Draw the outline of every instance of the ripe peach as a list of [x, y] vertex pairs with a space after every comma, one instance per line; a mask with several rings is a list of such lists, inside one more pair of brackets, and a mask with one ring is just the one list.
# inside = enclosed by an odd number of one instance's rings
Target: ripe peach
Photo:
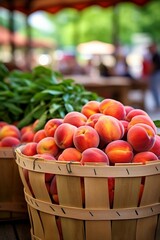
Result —
[[32, 156], [36, 154], [37, 154], [37, 143], [35, 142], [29, 142], [25, 144], [22, 149], [22, 154], [23, 154], [27, 156]]
[[89, 126], [94, 127], [100, 116], [101, 116], [105, 115], [101, 113], [96, 113], [92, 115], [87, 119], [86, 125]]
[[[34, 157], [41, 158], [47, 160], [55, 161], [56, 160], [54, 156], [50, 154], [46, 153], [42, 153], [44, 154], [38, 154], [34, 155]], [[50, 173], [45, 173], [45, 182], [47, 183], [51, 181], [54, 176], [54, 174]], [[46, 184], [47, 188], [49, 187], [48, 183], [47, 186]], [[48, 190], [49, 192], [49, 189]]]
[[0, 140], [4, 138], [4, 137], [8, 137], [8, 136], [12, 137], [16, 137], [16, 138], [20, 139], [21, 135], [20, 131], [16, 126], [11, 124], [6, 124], [8, 125], [4, 125], [1, 129], [0, 127]]
[[46, 137], [47, 137], [46, 134], [46, 133], [44, 129], [40, 129], [42, 130], [37, 130], [39, 131], [35, 132], [33, 139], [33, 141], [38, 143], [39, 141]]
[[114, 140], [117, 140], [122, 138], [124, 134], [124, 129], [123, 125], [119, 120], [114, 117], [110, 116], [101, 116], [98, 120], [94, 127], [95, 129], [98, 133], [101, 139], [106, 143], [108, 143]]
[[55, 156], [58, 154], [59, 149], [56, 143], [54, 138], [52, 137], [48, 137], [44, 138], [37, 143], [37, 152], [38, 154], [42, 154], [47, 153], [52, 155]]
[[134, 109], [130, 111], [129, 112], [126, 116], [126, 120], [130, 122], [133, 117], [139, 115], [141, 115], [150, 116], [147, 114], [148, 113], [141, 109]]
[[129, 129], [136, 124], [143, 123], [141, 124], [146, 124], [152, 127], [155, 133], [157, 133], [157, 129], [154, 123], [150, 117], [146, 115], [137, 115], [133, 117], [129, 123], [128, 128]]
[[21, 131], [21, 135], [22, 135], [27, 132], [30, 131], [32, 131], [33, 127], [32, 129], [32, 125], [27, 125], [29, 126], [23, 126], [25, 127], [21, 128], [20, 133]]
[[71, 147], [69, 148], [64, 149], [62, 153], [59, 155], [58, 160], [65, 161], [76, 161], [80, 162], [81, 158], [81, 154], [82, 155], [80, 151], [75, 148]]
[[125, 120], [120, 120], [120, 121], [122, 124], [124, 128], [124, 134], [123, 138], [126, 138], [128, 131], [128, 126], [129, 122]]
[[6, 125], [8, 125], [8, 123], [4, 121], [0, 121], [0, 128], [1, 128]]
[[105, 154], [106, 153], [98, 148], [89, 148], [87, 149], [82, 152], [82, 156], [81, 163], [83, 166], [86, 162], [101, 163], [107, 163], [105, 164], [109, 165], [109, 161], [108, 156]]
[[148, 125], [143, 123], [138, 123], [140, 124], [136, 124], [129, 129], [127, 135], [127, 140], [131, 145], [135, 151], [139, 152], [143, 151], [147, 151], [152, 148], [152, 147], [154, 143], [156, 138], [155, 137], [155, 133], [152, 127]]
[[126, 113], [124, 106], [121, 102], [117, 101], [118, 100], [111, 99], [107, 98], [109, 99], [104, 99], [101, 103], [100, 101], [99, 108], [100, 112], [106, 115], [112, 116], [118, 119], [118, 120], [122, 120], [125, 119]]
[[133, 163], [137, 163], [141, 162], [144, 163], [148, 161], [151, 161], [158, 160], [158, 158], [154, 153], [149, 151], [144, 151], [146, 152], [140, 152], [134, 155], [132, 163], [133, 161]]
[[54, 135], [55, 141], [59, 148], [64, 149], [70, 147], [74, 146], [73, 145], [73, 137], [75, 130], [76, 132], [77, 127], [75, 127], [75, 126], [68, 123], [62, 123], [62, 124], [58, 126], [56, 130]]
[[85, 149], [93, 147], [98, 147], [100, 140], [99, 136], [97, 132], [94, 128], [84, 125], [86, 126], [82, 126], [78, 127], [73, 136], [73, 142], [75, 147], [81, 152], [83, 152]]
[[1, 141], [1, 147], [15, 147], [19, 145], [21, 144], [19, 143], [21, 143], [19, 139], [15, 137], [13, 137], [7, 136], [9, 137], [4, 137]]
[[44, 127], [44, 128], [46, 135], [46, 136], [53, 137], [54, 137], [55, 129], [56, 131], [57, 127], [63, 123], [63, 119], [57, 118], [53, 118], [55, 119], [51, 119], [47, 121]]
[[158, 135], [156, 135], [155, 138], [155, 142], [150, 150], [152, 152], [157, 155], [157, 156], [160, 160], [160, 136]]
[[130, 111], [134, 109], [135, 108], [129, 105], [125, 105], [124, 107], [125, 109], [126, 115], [127, 117], [127, 115]]
[[32, 130], [25, 132], [21, 137], [21, 142], [24, 143], [32, 142], [34, 138], [35, 132]]
[[54, 176], [51, 182], [49, 192], [52, 197], [52, 199], [55, 201], [53, 202], [59, 204], [58, 193], [57, 189], [56, 176]]
[[85, 125], [86, 121], [87, 121], [87, 117], [83, 114], [79, 112], [75, 111], [73, 111], [68, 113], [67, 113], [64, 118], [64, 123], [68, 123], [77, 127]]
[[99, 106], [100, 102], [93, 100], [88, 102], [82, 107], [81, 112], [83, 114], [88, 118], [92, 115], [96, 113], [99, 113]]
[[133, 157], [133, 149], [131, 145], [126, 141], [122, 140], [116, 140], [112, 142], [111, 142], [107, 145], [105, 149], [105, 153], [106, 153], [109, 159], [109, 160], [112, 164], [119, 163], [128, 163], [132, 161]]

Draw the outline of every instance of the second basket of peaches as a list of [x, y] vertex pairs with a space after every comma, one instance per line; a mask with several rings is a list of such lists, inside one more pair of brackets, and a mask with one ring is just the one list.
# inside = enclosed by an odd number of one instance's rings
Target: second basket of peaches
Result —
[[[105, 99], [100, 102], [96, 101], [90, 101], [83, 106], [80, 112], [68, 112], [62, 120], [57, 118], [48, 120], [43, 128], [35, 133], [34, 141], [25, 144], [22, 149], [22, 154], [46, 159], [53, 161], [75, 161], [83, 165], [89, 162], [101, 163], [113, 166], [120, 163], [140, 163], [145, 164], [145, 162], [158, 160], [160, 157], [160, 137], [158, 134], [157, 129], [153, 121], [147, 113], [143, 110], [134, 108], [130, 106], [125, 106], [119, 101], [112, 99]], [[54, 176], [46, 173], [45, 179], [47, 188], [53, 200], [58, 203], [58, 199], [56, 189], [56, 180]], [[28, 182], [27, 170], [25, 170], [25, 175]], [[114, 187], [112, 181], [112, 193]]]

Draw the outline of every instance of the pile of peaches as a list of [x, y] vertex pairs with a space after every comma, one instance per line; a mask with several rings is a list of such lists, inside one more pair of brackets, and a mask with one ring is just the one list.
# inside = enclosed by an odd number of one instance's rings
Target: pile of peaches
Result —
[[160, 159], [160, 137], [158, 134], [156, 126], [148, 114], [143, 110], [134, 108], [130, 106], [125, 106], [120, 102], [116, 100], [108, 98], [101, 101], [89, 101], [81, 108], [81, 112], [77, 112], [75, 111], [67, 113], [63, 119], [58, 118], [54, 118], [47, 121], [43, 129], [36, 132], [34, 130], [38, 120], [37, 120], [31, 125], [23, 127], [20, 131], [15, 125], [0, 122], [0, 147], [15, 147], [23, 143], [24, 144], [23, 153], [28, 156], [33, 156], [36, 154], [46, 154], [52, 156], [55, 160], [72, 161], [79, 161], [82, 165], [86, 162], [102, 162], [111, 165], [118, 163], [142, 162], [156, 160]]

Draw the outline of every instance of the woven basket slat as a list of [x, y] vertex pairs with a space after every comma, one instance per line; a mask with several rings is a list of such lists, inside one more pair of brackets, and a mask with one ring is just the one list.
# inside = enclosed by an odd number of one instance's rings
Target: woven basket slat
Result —
[[[29, 178], [32, 188], [34, 194], [36, 198], [37, 198], [44, 201], [52, 203], [51, 202], [46, 186], [45, 181], [45, 174], [43, 173], [39, 173], [30, 171], [29, 174]], [[59, 235], [58, 228], [57, 228], [55, 216], [49, 215], [43, 212], [40, 212], [40, 218], [42, 222], [44, 231], [44, 239], [48, 240], [52, 237], [53, 240], [59, 240]], [[41, 236], [42, 238], [43, 240], [43, 236]]]
[[[37, 237], [42, 237], [44, 233], [43, 228], [41, 221], [39, 217], [39, 214], [37, 210], [29, 205], [27, 205], [28, 207], [28, 211], [30, 220], [31, 230], [32, 230], [31, 233], [35, 233]], [[22, 182], [24, 186], [25, 191], [31, 196], [33, 196], [27, 183], [23, 173], [23, 168], [19, 168], [19, 172]]]
[[[158, 175], [152, 175], [154, 176], [149, 176], [145, 177], [145, 181], [143, 193], [142, 198], [140, 205], [140, 206], [144, 206], [149, 204], [153, 202], [158, 202], [160, 198], [160, 190], [159, 192], [160, 186], [160, 179]], [[137, 237], [138, 239], [151, 240], [155, 238], [156, 225], [157, 221], [157, 216], [154, 216], [149, 218], [139, 219], [137, 222]], [[141, 230], [144, 229], [146, 230]]]
[[[110, 207], [108, 189], [108, 180], [105, 178], [84, 178], [85, 194], [85, 207], [89, 209], [99, 209], [100, 207], [104, 209], [109, 209]], [[86, 237], [87, 240], [91, 240], [106, 239], [110, 240], [111, 238], [111, 221], [86, 221], [85, 223]]]
[[[81, 181], [80, 177], [75, 177], [63, 176], [57, 175], [56, 178], [58, 195], [59, 197], [59, 203], [63, 205], [77, 207], [81, 207], [82, 209], [82, 198], [81, 185]], [[79, 220], [72, 219], [66, 218], [61, 218], [62, 233], [64, 240], [72, 239], [83, 240], [84, 238], [84, 226], [83, 221]]]
[[[137, 177], [139, 178], [116, 178], [115, 181], [115, 186], [114, 199], [113, 208], [123, 208], [137, 206], [139, 197], [140, 188], [141, 178]], [[123, 220], [121, 221], [113, 221], [112, 224], [112, 231], [113, 239], [125, 240], [130, 239], [130, 240], [135, 239], [136, 227], [136, 220]]]

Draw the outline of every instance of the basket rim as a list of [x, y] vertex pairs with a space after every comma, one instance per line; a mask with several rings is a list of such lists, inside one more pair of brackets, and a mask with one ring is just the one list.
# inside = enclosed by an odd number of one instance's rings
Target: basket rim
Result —
[[135, 164], [131, 163], [125, 164], [118, 164], [115, 166], [111, 166], [104, 164], [99, 164], [94, 163], [81, 166], [83, 165], [79, 164], [81, 163], [69, 161], [71, 162], [61, 161], [51, 161], [41, 158], [36, 158], [31, 156], [27, 156], [21, 153], [22, 146], [15, 149], [16, 156], [16, 160], [15, 160], [18, 165], [19, 166], [28, 170], [45, 174], [46, 173], [50, 173], [59, 175], [63, 175], [85, 177], [140, 177], [145, 176], [156, 175], [160, 174], [160, 160], [152, 161], [148, 162], [145, 164]]

